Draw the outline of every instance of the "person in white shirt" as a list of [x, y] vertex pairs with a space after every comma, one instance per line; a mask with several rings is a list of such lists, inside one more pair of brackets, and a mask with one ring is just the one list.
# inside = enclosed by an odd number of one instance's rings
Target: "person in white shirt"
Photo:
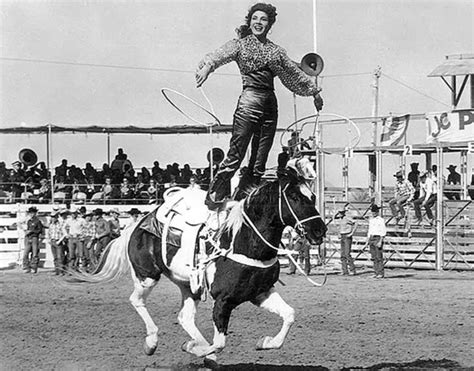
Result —
[[383, 248], [384, 240], [387, 232], [385, 222], [383, 218], [379, 214], [380, 207], [374, 203], [371, 207], [372, 218], [369, 218], [368, 239], [367, 243], [369, 246], [374, 268], [374, 278], [384, 278]]
[[413, 202], [414, 206], [415, 214], [418, 222], [421, 223], [422, 221], [421, 207], [424, 207], [426, 211], [426, 215], [428, 218], [431, 225], [433, 224], [434, 218], [431, 208], [436, 202], [437, 198], [437, 182], [434, 182], [432, 178], [428, 176], [428, 171], [423, 171], [420, 175], [420, 191], [419, 198]]
[[85, 222], [83, 218], [78, 218], [78, 210], [71, 211], [71, 218], [66, 220], [64, 224], [64, 231], [66, 236], [68, 240], [68, 268], [72, 270], [78, 270], [79, 260], [82, 258], [83, 248], [84, 226]]

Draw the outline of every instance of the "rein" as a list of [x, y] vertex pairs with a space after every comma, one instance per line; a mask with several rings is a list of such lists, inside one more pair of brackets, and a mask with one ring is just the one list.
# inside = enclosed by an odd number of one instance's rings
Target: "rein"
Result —
[[[298, 263], [293, 257], [291, 253], [286, 249], [280, 249], [269, 242], [260, 232], [249, 217], [242, 207], [242, 214], [244, 218], [245, 224], [250, 227], [265, 244], [269, 247], [273, 249], [278, 253], [287, 255], [288, 259], [296, 266], [299, 272], [303, 274], [310, 283], [317, 287], [321, 287], [325, 284], [327, 279], [327, 274], [325, 269], [324, 272], [324, 278], [321, 284], [317, 283], [311, 279], [307, 275]], [[322, 219], [320, 215], [316, 215], [300, 220], [292, 208], [285, 192], [288, 186], [287, 184], [283, 190], [280, 184], [279, 186], [279, 218], [283, 225], [286, 225], [283, 219], [282, 208], [282, 194], [286, 204], [286, 205], [295, 220], [295, 228], [300, 235], [305, 236], [306, 232], [304, 231], [303, 224], [307, 222], [318, 218]]]

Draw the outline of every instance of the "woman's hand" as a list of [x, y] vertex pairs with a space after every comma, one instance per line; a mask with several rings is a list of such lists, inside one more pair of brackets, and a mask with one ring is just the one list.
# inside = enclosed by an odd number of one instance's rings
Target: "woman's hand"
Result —
[[324, 103], [322, 97], [318, 94], [314, 96], [314, 100], [313, 102], [315, 107], [318, 112], [322, 109]]
[[211, 71], [211, 67], [207, 64], [204, 65], [204, 66], [196, 71], [195, 76], [196, 80], [197, 88], [201, 87], [202, 85], [207, 79]]

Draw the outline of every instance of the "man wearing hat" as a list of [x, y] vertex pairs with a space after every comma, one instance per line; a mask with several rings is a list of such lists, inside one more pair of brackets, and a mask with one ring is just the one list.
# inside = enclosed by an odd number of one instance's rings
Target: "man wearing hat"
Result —
[[340, 244], [341, 248], [340, 253], [342, 275], [348, 275], [350, 270], [351, 275], [355, 275], [356, 273], [354, 261], [351, 255], [351, 250], [353, 235], [357, 227], [357, 223], [351, 218], [347, 214], [349, 204], [347, 203], [342, 210], [338, 211], [334, 217], [338, 222], [339, 231], [340, 237]]
[[54, 209], [50, 215], [50, 222], [48, 230], [47, 235], [51, 248], [55, 270], [54, 274], [57, 275], [64, 274], [64, 253], [62, 243], [65, 237], [63, 226], [59, 219], [59, 211]]
[[[461, 176], [460, 174], [456, 172], [456, 166], [451, 164], [447, 168], [450, 173], [449, 174], [447, 178], [447, 185], [459, 185], [461, 182]], [[461, 196], [459, 192], [445, 192], [446, 197], [451, 200], [460, 200]]]
[[109, 218], [110, 231], [110, 238], [113, 239], [117, 238], [120, 236], [121, 232], [120, 219], [119, 221], [120, 211], [116, 208], [114, 208], [109, 211], [110, 219]]
[[367, 243], [370, 249], [371, 257], [373, 262], [374, 274], [373, 278], [384, 278], [383, 248], [384, 240], [387, 232], [385, 222], [383, 218], [379, 214], [380, 207], [374, 203], [371, 207], [371, 212], [372, 216], [369, 220], [368, 235], [368, 239]]
[[94, 256], [95, 261], [98, 261], [102, 252], [111, 240], [110, 235], [110, 227], [109, 222], [103, 218], [104, 211], [100, 208], [94, 209], [94, 214], [96, 218], [95, 223], [96, 230], [95, 235], [95, 239], [96, 243], [95, 247]]
[[139, 220], [141, 213], [142, 212], [138, 209], [136, 208], [132, 208], [127, 212], [130, 216], [130, 219], [127, 221], [126, 226], [126, 227], [136, 224]]
[[83, 250], [82, 257], [83, 255], [82, 268], [88, 272], [91, 266], [91, 263], [96, 264], [95, 258], [93, 252], [93, 247], [96, 231], [95, 221], [92, 220], [93, 216], [92, 212], [87, 213], [87, 210], [84, 214], [83, 240]]
[[433, 225], [434, 217], [431, 208], [435, 203], [437, 199], [437, 188], [435, 183], [428, 175], [428, 171], [424, 171], [420, 173], [420, 194], [418, 199], [413, 202], [416, 218], [418, 223], [421, 223], [423, 219], [421, 211], [421, 207], [425, 207], [426, 215], [429, 219], [430, 225]]
[[419, 194], [419, 176], [420, 172], [418, 169], [419, 163], [414, 162], [410, 164], [411, 170], [408, 174], [408, 178], [407, 176], [408, 181], [410, 181], [413, 186], [415, 190], [414, 199], [418, 198]]
[[395, 219], [395, 224], [399, 224], [397, 223], [406, 216], [404, 205], [413, 199], [415, 191], [415, 189], [412, 184], [412, 183], [404, 179], [402, 170], [400, 170], [393, 175], [396, 179], [396, 188], [395, 193], [393, 198], [389, 200], [389, 204], [392, 214]]
[[[27, 214], [28, 212], [27, 228], [25, 234], [25, 248], [23, 258], [23, 268], [26, 274], [32, 272], [37, 273], [38, 266], [39, 260], [39, 237], [43, 231], [43, 225], [37, 216], [37, 208], [33, 206], [28, 209]], [[31, 261], [30, 258], [30, 253], [31, 255]]]
[[66, 236], [68, 240], [68, 268], [71, 270], [78, 270], [79, 261], [84, 257], [82, 257], [83, 248], [82, 243], [83, 243], [84, 225], [84, 221], [82, 218], [78, 218], [79, 210], [71, 210], [71, 218], [67, 220], [64, 225], [64, 229]]

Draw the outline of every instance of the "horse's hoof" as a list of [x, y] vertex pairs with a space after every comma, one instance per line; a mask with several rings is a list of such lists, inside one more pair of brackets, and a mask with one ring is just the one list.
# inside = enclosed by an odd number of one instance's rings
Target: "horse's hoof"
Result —
[[268, 344], [268, 340], [272, 339], [271, 338], [267, 336], [263, 336], [265, 337], [260, 338], [257, 343], [256, 346], [256, 350], [264, 350], [269, 348], [265, 345], [266, 341]]
[[219, 365], [217, 362], [217, 358], [215, 354], [211, 354], [207, 356], [203, 359], [204, 367], [213, 370], [219, 369]]
[[147, 345], [146, 341], [144, 344], [144, 350], [145, 354], [149, 356], [153, 355], [156, 350], [157, 346], [156, 345], [151, 347]]

